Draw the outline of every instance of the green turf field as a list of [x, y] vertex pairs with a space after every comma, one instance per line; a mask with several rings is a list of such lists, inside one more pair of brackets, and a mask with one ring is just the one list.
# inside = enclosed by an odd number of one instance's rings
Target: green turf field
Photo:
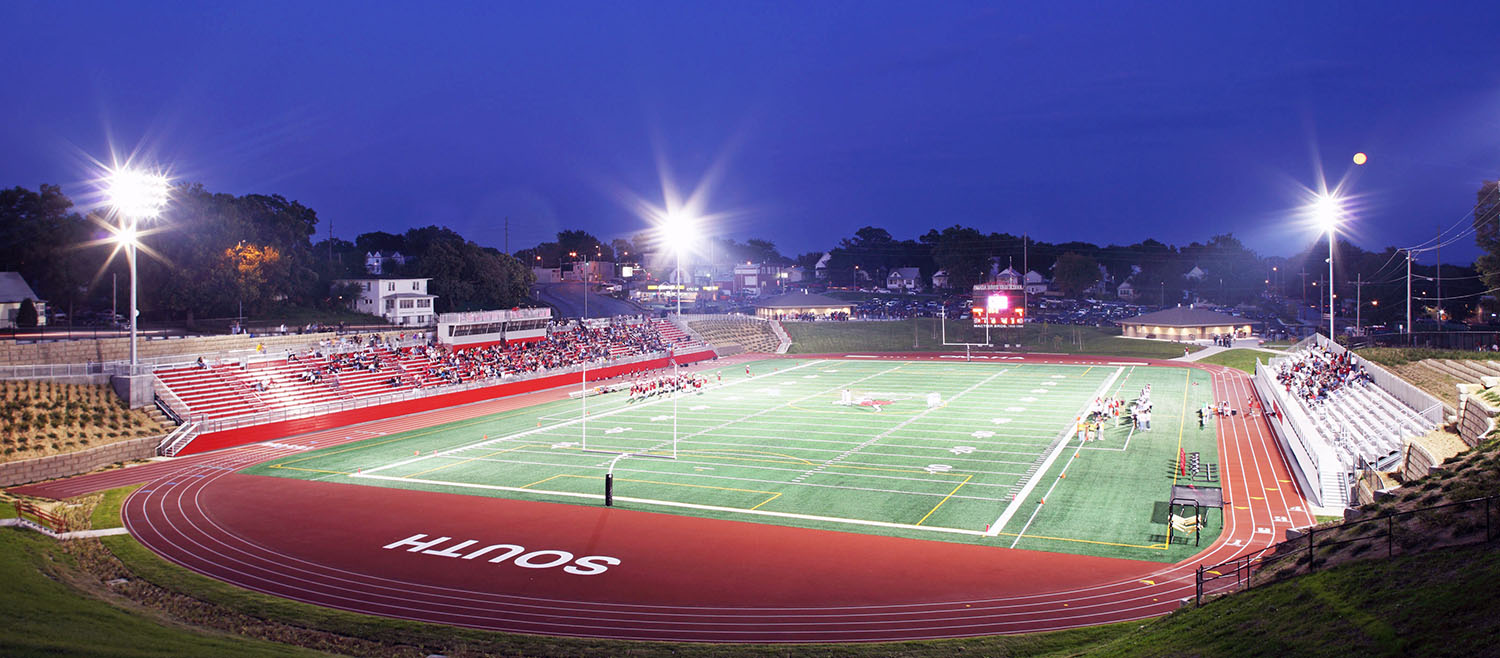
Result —
[[[1192, 538], [1168, 535], [1167, 505], [1178, 449], [1201, 453], [1204, 462], [1217, 462], [1213, 426], [1199, 430], [1194, 410], [1211, 396], [1207, 374], [1197, 370], [1129, 365], [1092, 366], [873, 360], [777, 360], [740, 365], [709, 371], [709, 387], [675, 400], [669, 396], [631, 402], [623, 391], [587, 398], [587, 423], [576, 399], [299, 454], [254, 467], [252, 473], [587, 505], [602, 505], [604, 473], [619, 453], [636, 453], [615, 463], [615, 505], [621, 508], [867, 533], [1161, 561], [1178, 561], [1197, 551]], [[1097, 396], [1116, 396], [1131, 402], [1148, 383], [1152, 386], [1153, 428], [1148, 432], [1110, 421], [1102, 439], [1084, 444], [1074, 435], [1075, 420]], [[1201, 539], [1206, 547], [1223, 525], [1215, 509]], [[842, 391], [874, 404], [839, 405]], [[941, 404], [929, 407], [928, 395], [936, 393]]]

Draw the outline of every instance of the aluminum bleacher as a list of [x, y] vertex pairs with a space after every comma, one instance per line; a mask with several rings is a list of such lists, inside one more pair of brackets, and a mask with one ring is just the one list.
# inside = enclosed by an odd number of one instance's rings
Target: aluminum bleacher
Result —
[[[379, 396], [402, 391], [448, 387], [527, 374], [575, 364], [582, 361], [607, 362], [638, 357], [663, 345], [675, 345], [678, 354], [689, 354], [709, 349], [670, 323], [659, 320], [647, 324], [648, 336], [636, 335], [580, 340], [576, 325], [560, 326], [543, 349], [533, 344], [500, 349], [498, 359], [455, 363], [441, 350], [415, 346], [372, 346], [353, 353], [323, 355], [311, 349], [304, 355], [224, 364], [191, 365], [155, 371], [161, 387], [187, 408], [185, 416], [197, 422]], [[321, 373], [317, 379], [308, 378], [311, 372]], [[548, 359], [535, 358], [545, 351]], [[607, 356], [595, 358], [602, 350]]]

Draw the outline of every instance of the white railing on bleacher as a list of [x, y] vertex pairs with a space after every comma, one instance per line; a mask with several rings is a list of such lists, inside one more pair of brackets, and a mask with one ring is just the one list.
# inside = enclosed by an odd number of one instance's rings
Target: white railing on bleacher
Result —
[[1424, 418], [1434, 426], [1440, 426], [1444, 423], [1442, 402], [1414, 385], [1401, 379], [1375, 364], [1320, 334], [1315, 334], [1297, 344], [1289, 352], [1310, 345], [1315, 345], [1329, 350], [1338, 355], [1349, 353], [1352, 363], [1360, 366], [1370, 375], [1374, 384]]
[[1323, 474], [1342, 474], [1349, 471], [1324, 440], [1298, 401], [1285, 399], [1281, 394], [1274, 368], [1257, 360], [1255, 375], [1252, 380], [1260, 396], [1264, 399], [1277, 401], [1276, 407], [1281, 413], [1268, 420], [1275, 433], [1292, 457], [1293, 465], [1303, 481], [1304, 491], [1315, 497], [1314, 503], [1323, 506], [1334, 500], [1335, 492], [1325, 491], [1323, 485]]
[[[288, 420], [317, 416], [349, 410], [388, 404], [545, 377], [581, 372], [585, 366], [579, 365], [540, 371], [521, 376], [508, 376], [471, 381], [453, 385], [425, 387], [420, 389], [409, 389], [377, 396], [370, 396], [291, 407], [253, 414], [218, 418], [211, 418], [201, 412], [183, 417], [201, 426], [200, 434], [210, 433]], [[654, 352], [633, 357], [603, 361], [589, 364], [590, 369], [636, 363], [669, 356], [669, 352]], [[693, 354], [710, 350], [705, 346], [703, 350], [683, 354]]]
[[179, 426], [163, 439], [157, 450], [157, 454], [165, 456], [175, 456], [179, 450], [194, 438], [200, 434], [200, 424], [189, 422]]
[[187, 404], [158, 377], [153, 377], [153, 385], [156, 397], [164, 403], [180, 421], [186, 423], [190, 416], [190, 410]]

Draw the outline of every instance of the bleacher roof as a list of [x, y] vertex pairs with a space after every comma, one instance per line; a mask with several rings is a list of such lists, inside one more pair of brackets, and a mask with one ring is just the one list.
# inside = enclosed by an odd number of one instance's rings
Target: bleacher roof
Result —
[[1191, 307], [1175, 307], [1160, 311], [1143, 314], [1134, 318], [1118, 321], [1123, 325], [1144, 325], [1168, 327], [1237, 326], [1247, 324], [1259, 324], [1259, 322], [1206, 309]]

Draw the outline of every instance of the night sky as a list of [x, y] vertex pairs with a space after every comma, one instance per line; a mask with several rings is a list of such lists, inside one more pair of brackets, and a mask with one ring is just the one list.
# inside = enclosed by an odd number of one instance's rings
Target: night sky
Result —
[[[223, 193], [279, 193], [315, 208], [339, 237], [432, 224], [448, 225], [481, 244], [504, 247], [502, 217], [511, 217], [510, 250], [531, 246], [563, 228], [582, 228], [608, 240], [644, 229], [628, 200], [634, 195], [660, 204], [662, 169], [687, 190], [710, 178], [706, 208], [728, 216], [713, 231], [736, 238], [770, 238], [787, 254], [826, 248], [863, 225], [882, 226], [900, 239], [955, 222], [1047, 240], [1127, 244], [1150, 238], [1181, 245], [1230, 231], [1264, 255], [1292, 255], [1313, 238], [1298, 222], [1301, 189], [1352, 175], [1354, 241], [1368, 250], [1421, 244], [1465, 220], [1481, 180], [1500, 176], [1500, 14], [1493, 2], [1132, 3], [636, 2], [585, 3], [139, 2], [84, 3], [8, 1], [0, 5], [0, 55], [7, 78], [0, 110], [0, 187], [60, 183], [76, 201], [88, 202], [89, 158], [108, 159], [112, 148]], [[1473, 260], [1473, 240], [1450, 231], [1444, 262]], [[1370, 163], [1356, 169], [1349, 157], [1368, 152]]]

